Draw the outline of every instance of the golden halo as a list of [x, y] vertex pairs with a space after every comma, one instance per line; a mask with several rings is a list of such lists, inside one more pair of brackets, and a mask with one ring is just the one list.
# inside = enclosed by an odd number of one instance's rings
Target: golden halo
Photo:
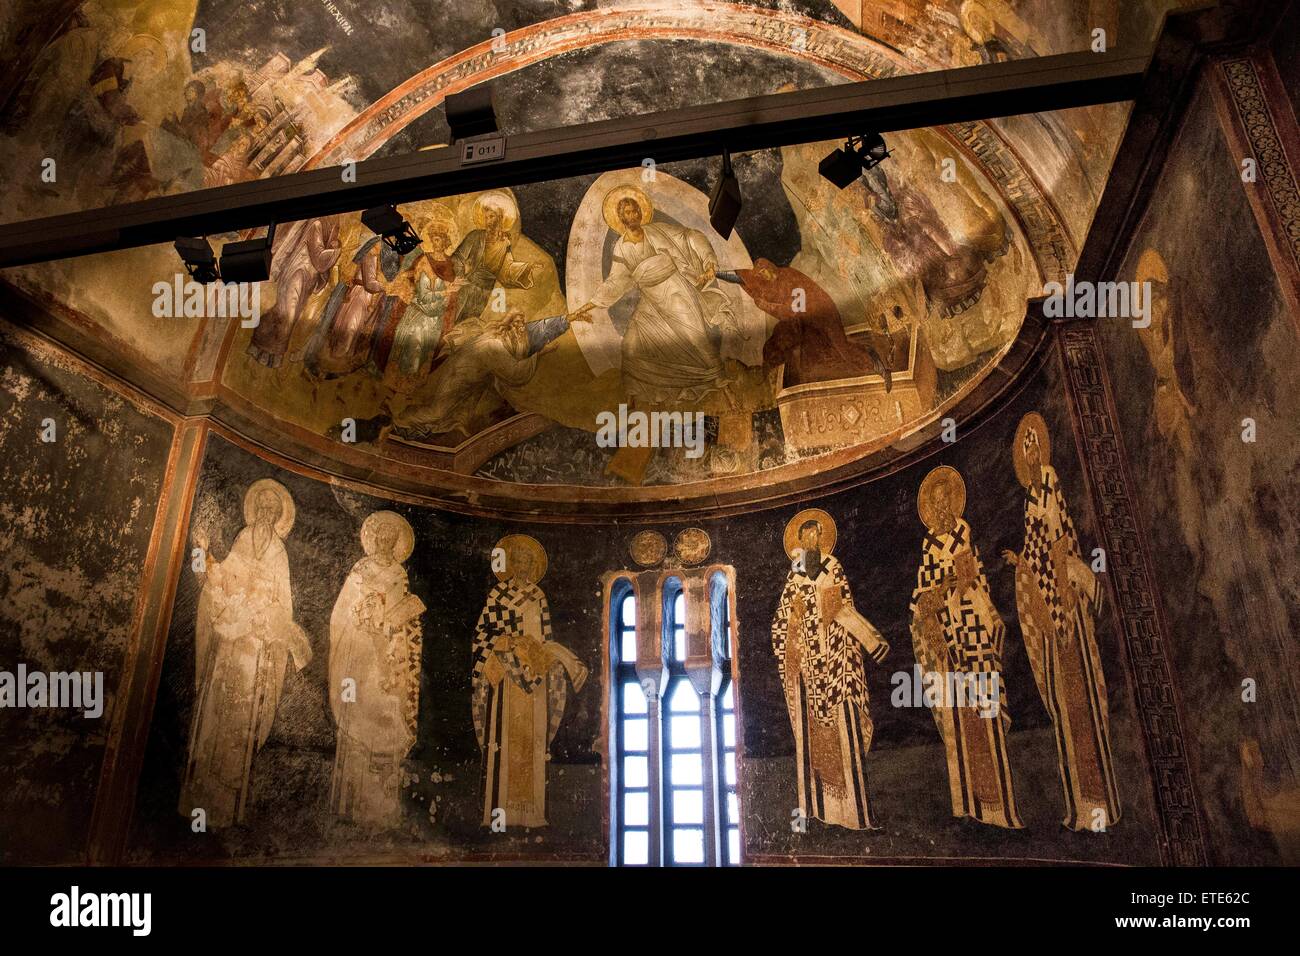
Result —
[[1025, 451], [1025, 438], [1031, 432], [1036, 436], [1040, 449], [1040, 459], [1042, 467], [1050, 464], [1051, 442], [1045, 421], [1038, 412], [1029, 412], [1022, 419], [1018, 425], [1013, 443], [1012, 454], [1016, 476], [1023, 487], [1027, 488], [1036, 483], [1038, 476], [1031, 475]]
[[992, 15], [978, 0], [965, 0], [959, 10], [959, 19], [963, 29], [971, 39], [983, 43], [993, 37], [996, 32], [996, 24]]
[[1169, 274], [1167, 265], [1163, 257], [1156, 249], [1148, 247], [1140, 255], [1136, 269], [1136, 281], [1140, 284], [1147, 281], [1169, 283]]
[[821, 551], [825, 556], [833, 553], [837, 538], [837, 527], [835, 521], [825, 510], [812, 508], [802, 510], [792, 517], [785, 527], [783, 539], [786, 556], [793, 560], [795, 549], [799, 547], [799, 529], [807, 521], [816, 520], [821, 528]]
[[433, 226], [440, 225], [446, 233], [448, 238], [448, 251], [454, 250], [457, 246], [459, 239], [459, 227], [454, 214], [446, 205], [438, 202], [431, 202], [429, 208], [416, 215], [412, 221], [413, 227], [422, 240], [427, 239]]
[[499, 581], [505, 581], [512, 578], [516, 555], [525, 550], [532, 554], [537, 571], [534, 584], [538, 583], [544, 578], [548, 565], [547, 554], [542, 545], [533, 537], [523, 534], [512, 534], [504, 537], [498, 541], [495, 547], [504, 550], [506, 554], [506, 565], [504, 570], [494, 572]]
[[250, 526], [255, 523], [255, 513], [256, 501], [263, 491], [270, 491], [279, 498], [281, 505], [281, 513], [275, 524], [275, 533], [281, 538], [287, 536], [295, 521], [296, 509], [291, 495], [282, 484], [272, 479], [264, 478], [256, 481], [248, 488], [243, 501], [243, 510], [245, 525]]
[[485, 229], [485, 219], [484, 212], [486, 208], [493, 207], [501, 211], [502, 215], [502, 229], [507, 232], [512, 232], [519, 221], [518, 207], [513, 198], [506, 192], [499, 190], [492, 190], [481, 195], [473, 203], [473, 221], [478, 229]]
[[942, 465], [933, 469], [923, 481], [918, 492], [917, 501], [918, 513], [923, 524], [932, 532], [945, 533], [953, 529], [936, 527], [937, 519], [933, 512], [932, 496], [939, 486], [947, 485], [954, 491], [955, 501], [952, 510], [955, 518], [962, 518], [966, 501], [966, 492], [964, 482], [958, 470], [946, 465]]
[[623, 185], [611, 189], [607, 194], [602, 205], [602, 212], [605, 220], [609, 227], [620, 235], [624, 235], [624, 227], [618, 216], [618, 205], [624, 198], [630, 198], [637, 202], [641, 210], [643, 226], [652, 221], [654, 211], [652, 203], [646, 193], [637, 185]]
[[360, 537], [366, 556], [373, 556], [377, 545], [376, 538], [381, 525], [388, 524], [395, 526], [398, 535], [393, 547], [392, 557], [399, 563], [403, 563], [413, 551], [414, 540], [413, 531], [408, 521], [398, 513], [391, 511], [378, 511], [371, 514], [364, 520], [360, 533]]
[[[160, 72], [168, 63], [166, 48], [158, 38], [149, 34], [133, 34], [122, 46], [119, 56], [133, 63], [133, 78], [149, 79]], [[139, 72], [138, 65], [142, 53], [148, 53], [152, 59], [152, 70], [146, 74]]]

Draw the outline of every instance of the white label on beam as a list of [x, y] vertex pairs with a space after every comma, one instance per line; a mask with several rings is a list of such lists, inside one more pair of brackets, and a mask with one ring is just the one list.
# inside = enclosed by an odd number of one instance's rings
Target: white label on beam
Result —
[[499, 160], [504, 158], [506, 145], [505, 137], [496, 137], [494, 138], [462, 142], [462, 165]]

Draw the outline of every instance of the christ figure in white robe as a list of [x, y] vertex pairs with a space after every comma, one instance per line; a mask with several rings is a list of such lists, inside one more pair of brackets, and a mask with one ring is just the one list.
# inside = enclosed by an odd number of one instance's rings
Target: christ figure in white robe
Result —
[[724, 389], [727, 383], [720, 347], [722, 327], [736, 327], [728, 298], [716, 285], [717, 260], [708, 238], [698, 231], [668, 222], [644, 222], [642, 205], [629, 195], [616, 204], [621, 236], [613, 248], [613, 263], [608, 277], [576, 315], [582, 316], [593, 308], [609, 308], [635, 289], [640, 294], [620, 349], [624, 388], [634, 403], [644, 407], [693, 403], [712, 392]]

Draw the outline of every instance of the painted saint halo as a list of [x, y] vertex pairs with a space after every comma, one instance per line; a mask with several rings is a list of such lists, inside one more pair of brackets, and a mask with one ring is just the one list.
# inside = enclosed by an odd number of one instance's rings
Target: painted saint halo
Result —
[[834, 519], [825, 510], [813, 508], [799, 511], [786, 525], [783, 538], [786, 555], [793, 559], [799, 546], [799, 529], [809, 520], [817, 520], [821, 529], [821, 551], [824, 556], [833, 552], [837, 539], [837, 527]]
[[364, 552], [369, 556], [375, 555], [379, 530], [385, 525], [391, 525], [396, 532], [396, 539], [391, 556], [399, 563], [403, 563], [412, 553], [414, 542], [413, 531], [408, 521], [398, 513], [391, 511], [377, 511], [368, 516], [363, 523], [360, 536]]
[[950, 466], [942, 465], [933, 469], [923, 481], [919, 489], [917, 503], [918, 513], [923, 524], [932, 532], [943, 533], [950, 531], [951, 527], [940, 527], [933, 497], [942, 486], [948, 488], [953, 501], [951, 511], [954, 519], [959, 519], [963, 516], [966, 499], [966, 492], [964, 482], [959, 472]]
[[503, 550], [506, 555], [506, 564], [502, 570], [493, 570], [498, 580], [505, 581], [515, 576], [518, 565], [517, 558], [526, 555], [531, 557], [534, 573], [529, 583], [538, 584], [544, 577], [548, 567], [548, 559], [544, 547], [533, 537], [523, 534], [511, 534], [500, 539], [495, 547]]
[[1027, 448], [1029, 443], [1037, 443], [1040, 450], [1040, 462], [1043, 467], [1050, 464], [1051, 442], [1045, 421], [1038, 412], [1029, 412], [1022, 419], [1018, 425], [1012, 449], [1012, 457], [1016, 475], [1021, 485], [1027, 488], [1037, 483], [1039, 476], [1032, 474], [1027, 457]]
[[272, 493], [279, 499], [281, 511], [275, 525], [275, 534], [282, 539], [288, 534], [294, 524], [296, 512], [292, 496], [282, 484], [272, 479], [264, 478], [254, 482], [246, 492], [243, 503], [243, 512], [245, 524], [250, 526], [255, 523], [257, 502], [265, 491]]
[[472, 206], [472, 211], [475, 227], [481, 229], [487, 228], [486, 215], [488, 209], [496, 209], [501, 214], [501, 229], [517, 237], [520, 223], [518, 208], [512, 196], [503, 190], [492, 190], [481, 195]]
[[605, 222], [620, 236], [624, 234], [625, 228], [619, 216], [618, 207], [622, 200], [630, 198], [637, 203], [641, 211], [641, 224], [645, 225], [652, 221], [654, 211], [652, 203], [645, 191], [634, 185], [629, 184], [616, 187], [608, 192], [602, 204], [602, 211]]

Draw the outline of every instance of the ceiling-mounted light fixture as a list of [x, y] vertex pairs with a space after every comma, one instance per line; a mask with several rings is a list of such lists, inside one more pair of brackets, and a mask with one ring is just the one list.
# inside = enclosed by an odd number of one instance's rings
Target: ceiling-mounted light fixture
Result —
[[203, 237], [182, 237], [175, 240], [174, 247], [180, 257], [188, 275], [195, 281], [202, 284], [207, 284], [219, 280], [216, 257], [208, 240]]
[[742, 198], [740, 188], [732, 166], [729, 150], [724, 148], [722, 169], [719, 179], [710, 195], [709, 206], [710, 222], [715, 231], [724, 239], [729, 238], [740, 213], [742, 205]]
[[819, 163], [819, 173], [838, 188], [843, 189], [852, 184], [864, 172], [880, 164], [890, 153], [880, 133], [870, 133], [849, 138], [843, 148], [836, 148]]
[[444, 99], [444, 109], [453, 142], [472, 137], [492, 134], [498, 132], [493, 85], [489, 83], [476, 86], [462, 92], [449, 95]]
[[388, 247], [402, 256], [420, 246], [421, 240], [394, 205], [386, 205], [365, 210], [361, 217], [362, 223], [369, 229], [380, 236]]
[[220, 261], [220, 274], [222, 281], [228, 283], [251, 282], [261, 282], [269, 279], [272, 257], [272, 250], [276, 229], [275, 223], [271, 223], [265, 235], [258, 238], [227, 243], [223, 246]]

